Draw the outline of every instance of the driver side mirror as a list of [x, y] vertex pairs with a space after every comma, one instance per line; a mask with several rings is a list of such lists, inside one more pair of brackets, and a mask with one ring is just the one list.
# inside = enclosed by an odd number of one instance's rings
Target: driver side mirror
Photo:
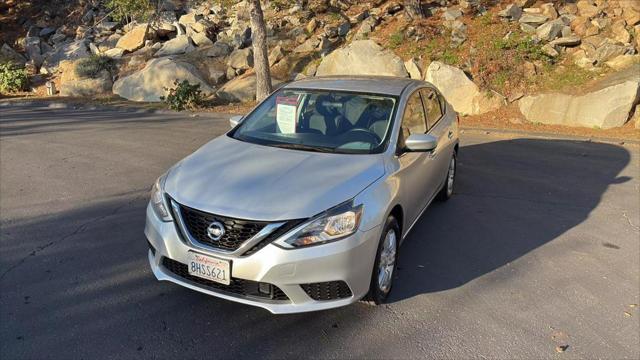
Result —
[[232, 128], [234, 128], [243, 120], [243, 116], [239, 115], [234, 115], [236, 116], [232, 116], [229, 120], [229, 123], [231, 127]]
[[411, 134], [405, 141], [405, 151], [414, 152], [424, 152], [433, 151], [437, 146], [438, 141], [436, 137], [428, 134]]

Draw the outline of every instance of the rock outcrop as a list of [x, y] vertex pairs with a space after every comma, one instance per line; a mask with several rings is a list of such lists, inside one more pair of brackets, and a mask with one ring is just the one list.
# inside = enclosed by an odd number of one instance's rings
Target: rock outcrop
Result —
[[130, 75], [116, 81], [113, 86], [113, 93], [132, 101], [159, 102], [162, 97], [166, 95], [166, 89], [174, 87], [174, 82], [185, 80], [192, 84], [197, 83], [205, 96], [212, 94], [214, 91], [202, 78], [195, 67], [193, 65], [168, 58], [159, 58], [149, 61], [143, 69]]
[[[154, 31], [150, 28], [147, 32], [147, 24], [142, 24], [135, 27], [129, 31], [117, 41], [116, 47], [123, 49], [128, 52], [132, 52], [143, 47], [146, 39], [150, 37], [150, 32]], [[145, 34], [147, 35], [145, 38]]]
[[532, 96], [527, 96], [518, 101], [518, 105], [521, 112], [529, 122], [571, 126], [592, 127], [605, 129], [622, 126], [628, 121], [631, 112], [638, 100], [640, 85], [640, 80], [636, 79], [630, 80], [596, 91], [580, 96], [556, 93], [543, 94]]
[[429, 66], [426, 72], [425, 81], [429, 82], [436, 86], [455, 110], [463, 115], [476, 115], [497, 109], [505, 103], [504, 98], [496, 94], [490, 94], [481, 92], [477, 85], [470, 80], [463, 71], [457, 68], [440, 62], [434, 61]]
[[[254, 101], [256, 98], [256, 79], [255, 74], [247, 74], [235, 78], [225, 84], [217, 91], [216, 95], [222, 99], [231, 102], [245, 102]], [[272, 85], [275, 87], [283, 81], [272, 78]]]
[[45, 70], [44, 72], [52, 73], [57, 68], [61, 61], [68, 60], [75, 60], [90, 56], [91, 53], [85, 40], [78, 40], [74, 41], [57, 44], [52, 51], [48, 52], [45, 57], [42, 66]]
[[160, 49], [153, 56], [160, 57], [165, 56], [182, 54], [190, 52], [196, 49], [195, 48], [189, 36], [185, 35], [181, 35], [164, 43]]
[[402, 59], [389, 50], [386, 50], [372, 40], [358, 40], [345, 47], [334, 51], [324, 58], [317, 69], [316, 76], [341, 75], [380, 75], [406, 77], [408, 76]]

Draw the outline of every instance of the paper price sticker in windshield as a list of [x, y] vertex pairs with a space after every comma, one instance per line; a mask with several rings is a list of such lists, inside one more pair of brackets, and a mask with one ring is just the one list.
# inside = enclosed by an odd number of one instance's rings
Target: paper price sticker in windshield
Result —
[[281, 133], [286, 134], [292, 134], [296, 132], [297, 107], [298, 101], [298, 97], [276, 97], [276, 121], [279, 129]]

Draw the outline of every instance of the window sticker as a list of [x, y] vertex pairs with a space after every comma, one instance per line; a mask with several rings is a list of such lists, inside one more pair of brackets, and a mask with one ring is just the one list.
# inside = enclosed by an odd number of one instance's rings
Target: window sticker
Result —
[[296, 131], [297, 107], [298, 103], [298, 97], [277, 97], [276, 100], [277, 107], [276, 108], [276, 121], [279, 129], [281, 133], [286, 134], [294, 134]]

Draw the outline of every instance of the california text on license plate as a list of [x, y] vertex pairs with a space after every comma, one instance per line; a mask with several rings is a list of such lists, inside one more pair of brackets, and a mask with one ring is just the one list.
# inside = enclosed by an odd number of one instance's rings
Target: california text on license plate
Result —
[[200, 277], [209, 280], [227, 285], [229, 285], [231, 277], [230, 270], [230, 261], [211, 257], [193, 252], [189, 252], [189, 262], [188, 266], [190, 275]]

